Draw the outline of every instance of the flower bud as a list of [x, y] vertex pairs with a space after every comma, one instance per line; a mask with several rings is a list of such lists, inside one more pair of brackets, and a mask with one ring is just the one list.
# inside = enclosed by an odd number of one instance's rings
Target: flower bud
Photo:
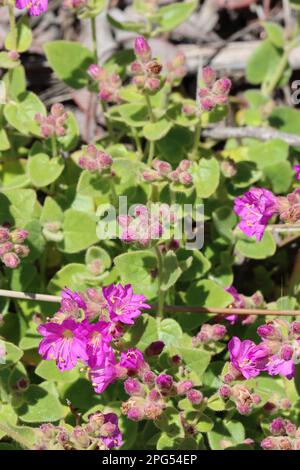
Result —
[[213, 86], [213, 93], [217, 94], [218, 95], [226, 95], [230, 92], [231, 86], [231, 80], [225, 77], [216, 81]]
[[284, 344], [281, 348], [280, 352], [280, 356], [284, 361], [288, 361], [291, 360], [292, 356], [293, 356], [294, 350], [290, 345], [286, 344]]
[[149, 91], [154, 91], [159, 89], [161, 84], [160, 79], [152, 77], [148, 78], [147, 78], [144, 85], [146, 89], [151, 90]]
[[275, 439], [271, 437], [268, 437], [264, 439], [263, 440], [261, 443], [261, 447], [265, 450], [275, 450], [277, 447]]
[[74, 443], [76, 447], [77, 446], [80, 448], [86, 449], [89, 447], [90, 443], [90, 438], [88, 434], [84, 429], [79, 426], [78, 426], [74, 428], [71, 435], [71, 439]]
[[132, 408], [128, 410], [127, 415], [128, 419], [132, 420], [133, 421], [139, 421], [143, 419], [144, 415], [143, 410], [138, 407], [132, 407]]
[[8, 252], [10, 253], [5, 253], [1, 258], [6, 267], [13, 269], [18, 267], [20, 263], [20, 259], [19, 259], [18, 255], [12, 252]]
[[162, 350], [163, 350], [165, 345], [164, 342], [160, 341], [156, 341], [154, 342], [153, 342], [147, 347], [145, 351], [146, 355], [150, 356], [155, 356], [161, 354]]
[[278, 446], [280, 450], [292, 450], [292, 444], [290, 439], [285, 437], [283, 438], [281, 438], [278, 443]]
[[225, 384], [223, 385], [219, 388], [219, 395], [223, 398], [229, 398], [231, 395], [231, 387], [228, 385]]
[[192, 389], [188, 391], [186, 397], [187, 395], [187, 399], [194, 405], [198, 405], [202, 402], [203, 398], [203, 394], [199, 391], [195, 389]]
[[212, 86], [216, 79], [216, 73], [212, 67], [208, 66], [207, 66], [203, 68], [202, 73], [202, 77], [205, 84], [209, 89]]
[[133, 378], [128, 378], [124, 383], [124, 388], [127, 394], [130, 395], [138, 395], [143, 396], [144, 392], [142, 385], [139, 381]]
[[158, 386], [160, 390], [169, 390], [172, 388], [173, 384], [173, 379], [170, 375], [164, 374], [160, 374], [156, 379], [156, 383]]
[[50, 111], [53, 117], [57, 118], [61, 117], [64, 113], [65, 111], [64, 106], [60, 103], [57, 103], [53, 104]]
[[7, 228], [3, 227], [0, 226], [0, 242], [1, 244], [5, 242], [9, 239], [9, 230]]
[[14, 244], [12, 242], [6, 241], [8, 242], [1, 243], [0, 246], [0, 256], [4, 255], [4, 254], [9, 252], [13, 250], [14, 248]]
[[282, 434], [286, 433], [285, 432], [285, 421], [283, 418], [279, 417], [277, 418], [276, 418], [271, 422], [269, 427], [270, 431], [274, 436]]
[[191, 174], [187, 172], [184, 171], [179, 174], [179, 182], [184, 185], [189, 185], [193, 182], [193, 178]]
[[151, 59], [152, 52], [148, 42], [147, 41], [144, 37], [140, 36], [135, 39], [134, 45], [134, 49], [136, 56], [144, 62], [146, 62]]
[[226, 335], [227, 331], [226, 327], [224, 325], [218, 324], [214, 324], [212, 330], [212, 339], [217, 341], [221, 339]]
[[194, 385], [194, 383], [190, 380], [184, 380], [176, 384], [177, 393], [180, 395], [185, 395]]

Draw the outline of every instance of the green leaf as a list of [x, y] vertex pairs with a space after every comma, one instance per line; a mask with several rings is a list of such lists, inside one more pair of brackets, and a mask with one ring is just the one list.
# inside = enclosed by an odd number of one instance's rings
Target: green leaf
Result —
[[199, 280], [196, 284], [192, 284], [187, 291], [187, 303], [190, 305], [196, 305], [206, 307], [213, 307], [224, 308], [232, 302], [232, 296], [225, 291], [223, 287], [210, 280]]
[[89, 248], [86, 253], [85, 260], [86, 265], [89, 265], [92, 261], [96, 260], [100, 260], [103, 270], [109, 269], [111, 265], [111, 259], [109, 253], [102, 248], [97, 246], [95, 246]]
[[237, 217], [232, 210], [232, 208], [227, 206], [223, 206], [216, 209], [213, 213], [213, 218], [214, 224], [219, 234], [229, 241], [232, 241], [233, 237], [233, 229], [236, 225], [237, 221]]
[[40, 386], [35, 385], [31, 385], [25, 393], [24, 391], [23, 397], [26, 403], [17, 410], [21, 421], [29, 423], [55, 422], [65, 417], [68, 411], [66, 407], [62, 406], [57, 397], [50, 393]]
[[6, 37], [5, 44], [6, 49], [11, 50], [16, 50], [20, 53], [28, 50], [31, 44], [32, 40], [32, 31], [29, 25], [29, 20], [27, 16], [23, 16], [17, 23], [16, 28], [16, 48], [13, 42], [12, 34], [13, 33], [9, 32]]
[[131, 283], [135, 292], [144, 294], [148, 300], [155, 298], [157, 294], [158, 283], [155, 275], [157, 264], [156, 256], [149, 250], [141, 250], [135, 252], [125, 253], [118, 256], [114, 259], [114, 263], [123, 283]]
[[5, 353], [4, 357], [0, 361], [0, 369], [3, 369], [9, 367], [18, 362], [23, 355], [23, 351], [15, 345], [14, 344], [9, 342], [1, 341], [1, 345], [5, 346], [4, 347]]
[[58, 179], [62, 172], [64, 168], [64, 163], [61, 157], [55, 157], [51, 159], [47, 154], [39, 153], [28, 159], [28, 172], [32, 183], [35, 187], [39, 188], [47, 186]]
[[282, 54], [280, 50], [275, 47], [269, 39], [260, 43], [260, 44], [255, 50], [252, 54], [247, 64], [246, 71], [246, 76], [248, 81], [253, 84], [260, 84], [273, 74], [278, 65]]
[[177, 257], [173, 250], [169, 250], [164, 257], [163, 261], [163, 265], [161, 285], [161, 290], [166, 291], [172, 286], [176, 283], [182, 272], [181, 268], [179, 267]]
[[94, 61], [93, 55], [91, 51], [81, 44], [77, 42], [61, 40], [46, 43], [44, 48], [47, 59], [50, 65], [58, 77], [68, 85], [76, 90], [84, 87], [88, 84], [88, 78], [87, 69]]
[[204, 158], [200, 159], [199, 164], [194, 163], [190, 171], [193, 177], [193, 181], [196, 189], [197, 195], [200, 198], [207, 198], [215, 192], [218, 187], [220, 178], [220, 170], [218, 161], [213, 157], [209, 159]]
[[67, 253], [75, 253], [84, 250], [98, 241], [96, 234], [96, 222], [95, 217], [83, 212], [72, 209], [68, 209], [65, 214], [63, 225], [64, 241], [59, 245], [62, 250]]
[[155, 141], [161, 139], [168, 133], [172, 126], [172, 123], [165, 118], [161, 118], [161, 119], [154, 123], [150, 123], [145, 125], [143, 130], [143, 134], [145, 138], [151, 141]]
[[26, 91], [26, 80], [24, 67], [20, 64], [19, 66], [15, 68], [10, 70], [9, 74], [7, 73], [4, 78], [4, 82], [6, 86], [6, 89], [9, 89], [10, 97], [15, 100], [17, 100], [20, 95], [24, 92]]
[[267, 166], [271, 165], [275, 165], [278, 163], [287, 161], [289, 151], [289, 147], [287, 143], [279, 139], [272, 139], [266, 142], [260, 142], [250, 146], [249, 148], [248, 157], [251, 161], [255, 162], [259, 169], [263, 169]]
[[167, 318], [169, 319], [165, 319], [158, 323], [158, 338], [165, 343], [166, 346], [171, 346], [179, 341], [179, 343], [183, 333], [181, 328], [178, 322], [172, 319]]
[[294, 172], [290, 163], [286, 161], [284, 162], [280, 162], [276, 164], [264, 167], [264, 174], [267, 179], [270, 183], [272, 188], [272, 191], [277, 194], [287, 193], [288, 192], [294, 178]]
[[98, 203], [102, 201], [107, 202], [110, 189], [110, 183], [107, 178], [103, 178], [100, 174], [91, 172], [86, 170], [84, 170], [81, 174], [78, 181], [77, 188], [77, 192], [82, 195], [97, 198]]
[[20, 65], [20, 62], [15, 60], [13, 60], [9, 57], [9, 53], [7, 52], [0, 52], [0, 67], [6, 69], [12, 69]]
[[68, 110], [67, 116], [68, 114], [67, 119], [65, 124], [66, 132], [64, 136], [58, 137], [58, 141], [64, 151], [70, 152], [71, 151], [77, 146], [79, 140], [80, 134], [80, 133], [77, 121], [73, 113], [69, 111]]
[[264, 259], [274, 255], [276, 250], [276, 244], [274, 238], [270, 231], [266, 231], [261, 240], [262, 241], [257, 241], [256, 239], [244, 236], [241, 240], [238, 241], [236, 245], [236, 249], [244, 256], [248, 258], [257, 259]]
[[145, 28], [145, 24], [144, 23], [130, 22], [127, 21], [123, 22], [118, 21], [109, 14], [108, 13], [107, 18], [109, 22], [113, 27], [124, 31], [128, 31], [132, 32], [139, 33], [143, 32]]
[[13, 190], [9, 189], [1, 192], [8, 198], [11, 204], [10, 207], [10, 212], [15, 222], [15, 226], [24, 227], [33, 218], [35, 206], [37, 201], [36, 194], [34, 190], [30, 189], [23, 189]]
[[58, 369], [54, 361], [42, 361], [35, 370], [35, 374], [47, 381], [52, 382], [52, 381], [57, 382], [72, 382], [78, 379], [79, 375], [79, 371], [77, 367], [71, 370], [62, 372]]
[[266, 32], [267, 32], [268, 38], [272, 43], [275, 46], [283, 49], [285, 44], [284, 31], [282, 27], [279, 24], [271, 22], [262, 22], [263, 26]]
[[289, 107], [285, 107], [276, 107], [270, 114], [268, 119], [271, 126], [276, 128], [284, 132], [288, 132], [288, 133], [300, 135], [300, 112], [297, 110]]
[[179, 3], [179, 2], [164, 6], [159, 9], [158, 14], [158, 20], [159, 26], [156, 31], [157, 33], [166, 32], [170, 31], [174, 29], [189, 18], [198, 5], [198, 0], [192, 0]]
[[18, 101], [9, 103], [4, 106], [4, 115], [9, 124], [14, 128], [16, 128], [20, 133], [25, 135], [29, 134], [40, 135], [40, 128], [38, 123], [34, 119], [36, 114], [39, 113], [46, 116], [46, 110], [43, 104], [40, 100], [34, 93], [30, 92], [22, 92], [18, 97]]
[[58, 222], [56, 221], [62, 222], [63, 220], [63, 212], [59, 205], [57, 203], [52, 197], [48, 196], [47, 196], [44, 203], [41, 214], [40, 220], [41, 224], [44, 224], [50, 222]]
[[143, 127], [148, 124], [149, 120], [148, 119], [148, 109], [144, 103], [128, 103], [130, 104], [125, 104], [117, 106], [117, 110], [121, 117], [123, 121], [127, 124], [132, 127]]
[[178, 346], [176, 349], [177, 353], [182, 357], [184, 362], [189, 370], [195, 373], [199, 381], [194, 385], [200, 385], [202, 381], [202, 377], [209, 364], [211, 359], [211, 355], [207, 352], [192, 348], [182, 347]]
[[78, 291], [86, 289], [87, 285], [86, 283], [86, 279], [89, 274], [86, 265], [78, 263], [70, 263], [65, 266], [56, 273], [51, 280], [48, 286], [49, 291], [54, 294], [60, 294], [62, 289], [66, 286], [73, 290]]
[[0, 129], [0, 151], [2, 151], [6, 150], [10, 148], [10, 143], [6, 132], [5, 129]]

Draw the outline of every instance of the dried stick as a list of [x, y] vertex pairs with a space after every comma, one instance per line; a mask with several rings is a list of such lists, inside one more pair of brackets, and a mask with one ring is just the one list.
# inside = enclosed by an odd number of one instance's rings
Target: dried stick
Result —
[[[234, 314], [241, 315], [263, 315], [286, 316], [293, 316], [300, 315], [300, 310], [283, 310], [253, 309], [222, 308], [209, 308], [193, 306], [179, 306], [167, 305], [163, 307], [165, 312], [176, 313], [182, 313], [186, 312], [191, 313], [206, 313], [222, 315]], [[24, 300], [30, 300], [60, 303], [62, 297], [58, 296], [18, 292], [19, 291], [1, 290], [0, 288], [0, 297], [6, 297]], [[155, 310], [155, 304], [150, 307]]]
[[229, 138], [235, 138], [239, 139], [246, 138], [252, 138], [257, 139], [263, 141], [267, 141], [271, 139], [280, 139], [292, 146], [300, 146], [300, 136], [283, 132], [270, 128], [259, 128], [247, 126], [243, 127], [221, 127], [217, 126], [202, 130], [202, 136], [210, 138], [217, 140], [225, 140]]

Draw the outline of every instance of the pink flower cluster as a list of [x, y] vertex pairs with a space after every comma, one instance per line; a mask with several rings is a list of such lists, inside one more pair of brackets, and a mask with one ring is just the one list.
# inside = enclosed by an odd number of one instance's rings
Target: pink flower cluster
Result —
[[166, 66], [167, 72], [167, 83], [171, 84], [172, 85], [179, 85], [182, 79], [186, 74], [187, 70], [185, 65], [186, 59], [184, 53], [179, 51], [173, 59], [172, 61], [168, 62]]
[[118, 215], [118, 223], [122, 230], [120, 238], [124, 243], [138, 243], [144, 246], [150, 245], [153, 240], [157, 240], [163, 236], [165, 229], [168, 229], [176, 221], [176, 215], [167, 204], [152, 205], [151, 210], [149, 210], [146, 206], [142, 205], [136, 206], [133, 215]]
[[191, 165], [190, 161], [186, 160], [182, 160], [174, 171], [171, 166], [168, 162], [157, 159], [154, 159], [152, 163], [153, 169], [145, 170], [142, 174], [144, 181], [149, 182], [167, 182], [171, 181], [177, 183], [187, 186], [191, 185], [193, 181], [193, 177], [189, 171]]
[[230, 91], [231, 87], [231, 82], [229, 78], [223, 77], [217, 80], [216, 77], [216, 72], [209, 66], [203, 69], [202, 75], [203, 81], [205, 86], [199, 89], [198, 96], [199, 96], [200, 106], [203, 111], [211, 111], [218, 105], [225, 105], [228, 100], [228, 95]]
[[48, 9], [48, 0], [16, 0], [16, 8], [20, 9], [21, 10], [27, 8], [31, 16], [38, 16], [47, 11]]
[[81, 168], [87, 170], [91, 172], [95, 172], [96, 171], [101, 174], [106, 173], [110, 174], [111, 167], [113, 162], [113, 160], [111, 156], [105, 152], [97, 149], [94, 145], [90, 144], [83, 151], [83, 155], [79, 159], [78, 163]]
[[207, 345], [221, 340], [222, 339], [223, 339], [227, 332], [227, 330], [225, 326], [220, 324], [216, 324], [212, 325], [208, 324], [203, 324], [200, 330], [196, 336], [192, 338], [192, 343], [194, 348], [201, 344]]
[[130, 377], [124, 383], [125, 392], [131, 397], [126, 402], [122, 404], [122, 412], [130, 419], [134, 421], [139, 421], [144, 419], [155, 420], [159, 418], [167, 406], [166, 399], [177, 396], [181, 398], [185, 396], [194, 405], [200, 405], [203, 399], [203, 395], [199, 390], [195, 389], [193, 381], [189, 380], [183, 380], [176, 383], [172, 376], [164, 373], [156, 374], [152, 371], [147, 363], [141, 360], [138, 367], [135, 371], [136, 377]]
[[234, 202], [234, 212], [242, 219], [237, 226], [249, 237], [255, 236], [258, 241], [260, 241], [265, 231], [267, 225], [270, 219], [278, 210], [278, 199], [273, 193], [266, 189], [262, 188], [252, 188], [242, 196], [236, 198]]
[[227, 384], [223, 384], [219, 389], [219, 395], [225, 400], [229, 399], [233, 401], [235, 405], [238, 412], [243, 415], [247, 415], [250, 414], [254, 407], [260, 404], [262, 398], [258, 394], [253, 392], [250, 388], [242, 384], [237, 384], [231, 385]]
[[55, 103], [51, 108], [50, 113], [47, 117], [43, 116], [39, 113], [35, 114], [35, 119], [40, 126], [41, 133], [44, 138], [48, 138], [53, 136], [60, 137], [66, 135], [66, 122], [68, 118], [68, 114], [65, 110], [64, 106], [60, 103]]
[[295, 322], [289, 323], [285, 320], [281, 319], [275, 319], [263, 325], [259, 326], [257, 332], [263, 341], [258, 345], [250, 340], [240, 341], [238, 337], [233, 337], [228, 344], [231, 364], [231, 371], [234, 369], [232, 376], [232, 381], [236, 372], [240, 373], [246, 379], [257, 376], [261, 371], [267, 371], [269, 375], [281, 375], [291, 379], [295, 376], [295, 363], [299, 361], [300, 357], [300, 322]]
[[114, 413], [105, 413], [97, 412], [90, 415], [87, 424], [79, 425], [72, 429], [62, 426], [56, 426], [50, 423], [44, 424], [38, 428], [36, 441], [34, 447], [35, 450], [85, 450], [92, 448], [96, 450], [109, 450], [122, 446], [122, 436], [118, 424], [118, 416]]
[[20, 258], [24, 258], [28, 256], [30, 251], [28, 247], [24, 243], [28, 236], [28, 231], [20, 229], [10, 230], [8, 228], [0, 226], [0, 259], [6, 267], [13, 269], [18, 267], [20, 263]]
[[300, 188], [297, 188], [291, 193], [286, 196], [287, 197], [281, 196], [277, 197], [278, 205], [278, 213], [281, 221], [288, 223], [297, 223], [300, 219]]
[[152, 52], [150, 47], [148, 43], [144, 37], [137, 37], [135, 40], [134, 49], [137, 60], [131, 64], [131, 71], [134, 76], [133, 78], [133, 82], [140, 90], [156, 91], [160, 88], [161, 82], [160, 73], [162, 69], [162, 65], [156, 60], [152, 58]]
[[[242, 294], [238, 293], [238, 292], [234, 286], [226, 287], [225, 291], [232, 295], [234, 300], [230, 305], [229, 308], [243, 309], [246, 308], [259, 308], [264, 306], [264, 300], [262, 294], [258, 291], [250, 297], [247, 297]], [[255, 315], [244, 315], [231, 314], [223, 317], [232, 325], [236, 323], [240, 318], [242, 325], [247, 325], [251, 324], [256, 320], [257, 316]], [[218, 320], [221, 318], [217, 316]]]
[[[76, 366], [79, 360], [88, 367], [89, 376], [97, 393], [102, 393], [107, 387], [111, 383], [119, 377], [123, 364], [118, 365], [113, 347], [113, 340], [123, 335], [123, 325], [132, 325], [143, 309], [150, 308], [143, 295], [134, 294], [131, 285], [122, 286], [121, 284], [104, 287], [102, 291], [103, 300], [100, 296], [97, 315], [94, 310], [92, 315], [83, 296], [66, 288], [62, 293], [61, 307], [52, 320], [40, 325], [37, 330], [44, 337], [39, 346], [39, 353], [44, 360], [55, 360], [60, 371], [70, 370]], [[97, 299], [93, 290], [87, 294], [92, 297], [95, 305]]]
[[95, 64], [91, 64], [88, 69], [88, 73], [93, 80], [97, 82], [99, 90], [99, 96], [102, 101], [110, 103], [114, 103], [119, 104], [121, 101], [119, 94], [122, 83], [121, 79], [119, 75], [115, 73], [111, 73], [105, 68]]
[[277, 417], [270, 423], [269, 430], [271, 435], [263, 439], [261, 443], [261, 447], [265, 450], [300, 450], [300, 427], [298, 427], [293, 423], [289, 420], [281, 417]]

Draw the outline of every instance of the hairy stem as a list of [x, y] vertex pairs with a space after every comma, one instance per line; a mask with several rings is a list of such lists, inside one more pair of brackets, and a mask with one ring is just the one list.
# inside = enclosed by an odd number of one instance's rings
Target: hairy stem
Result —
[[96, 19], [95, 17], [92, 17], [91, 20], [92, 40], [94, 59], [96, 64], [98, 64], [98, 53], [97, 38]]
[[196, 126], [195, 131], [193, 147], [191, 152], [189, 155], [189, 159], [191, 160], [195, 160], [197, 155], [197, 152], [199, 144], [201, 132], [201, 123], [200, 118]]
[[156, 245], [155, 248], [158, 266], [158, 298], [157, 315], [159, 318], [163, 317], [164, 310], [165, 296], [165, 292], [161, 289], [163, 272], [163, 256], [158, 245]]

